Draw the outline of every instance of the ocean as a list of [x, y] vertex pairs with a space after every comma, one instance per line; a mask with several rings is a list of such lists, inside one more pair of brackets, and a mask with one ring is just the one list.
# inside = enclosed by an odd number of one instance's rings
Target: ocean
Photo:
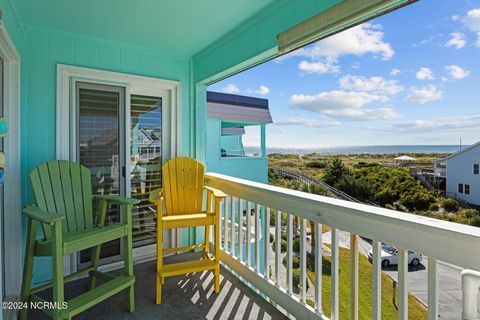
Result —
[[[267, 153], [270, 154], [274, 153], [289, 154], [308, 154], [312, 153], [325, 154], [410, 154], [421, 153], [444, 154], [453, 153], [461, 149], [459, 145], [385, 145], [383, 146], [379, 145], [377, 146], [345, 146], [316, 148], [267, 148]], [[244, 147], [247, 154], [259, 153], [259, 147]], [[469, 147], [467, 146], [462, 146], [462, 148]]]

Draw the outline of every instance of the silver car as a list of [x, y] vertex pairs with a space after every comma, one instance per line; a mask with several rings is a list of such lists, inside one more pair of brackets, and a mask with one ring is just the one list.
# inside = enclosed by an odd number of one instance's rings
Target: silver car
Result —
[[[387, 267], [391, 265], [398, 265], [399, 258], [398, 257], [398, 250], [394, 247], [390, 245], [386, 244], [382, 244], [381, 257], [381, 263], [382, 267]], [[415, 253], [411, 251], [408, 251], [408, 264], [411, 264], [412, 266], [416, 266], [420, 264], [422, 260], [422, 255]], [[368, 254], [368, 258], [371, 263], [372, 260], [372, 250], [370, 250]]]

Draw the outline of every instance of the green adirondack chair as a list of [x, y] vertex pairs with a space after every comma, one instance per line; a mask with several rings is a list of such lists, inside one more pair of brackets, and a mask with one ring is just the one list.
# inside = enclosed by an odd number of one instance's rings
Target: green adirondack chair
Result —
[[[128, 311], [134, 312], [134, 281], [132, 254], [132, 226], [131, 209], [139, 201], [115, 195], [101, 196], [92, 196], [91, 183], [91, 175], [89, 169], [78, 164], [60, 160], [48, 162], [39, 166], [31, 172], [30, 179], [37, 204], [25, 208], [24, 213], [28, 218], [27, 238], [21, 296], [21, 302], [40, 302], [44, 301], [37, 293], [53, 286], [53, 300], [60, 308], [45, 311], [55, 319], [68, 319], [121, 291], [127, 291]], [[124, 237], [124, 274], [116, 277], [98, 270], [101, 245], [107, 242]], [[35, 288], [31, 288], [34, 259], [37, 256], [51, 256], [53, 268], [52, 282]], [[93, 248], [90, 266], [64, 278], [63, 269], [63, 257], [88, 248]], [[64, 282], [83, 273], [89, 273], [89, 290], [67, 302], [67, 309], [61, 309], [64, 298]], [[105, 225], [107, 208], [110, 203], [119, 204], [123, 209], [123, 222]], [[99, 211], [95, 222], [92, 201], [96, 198], [99, 202]], [[36, 240], [36, 230], [39, 223], [43, 227], [44, 238]], [[19, 314], [18, 318], [22, 320], [26, 319], [28, 310], [24, 309]], [[96, 285], [96, 279], [103, 281], [101, 285]]]

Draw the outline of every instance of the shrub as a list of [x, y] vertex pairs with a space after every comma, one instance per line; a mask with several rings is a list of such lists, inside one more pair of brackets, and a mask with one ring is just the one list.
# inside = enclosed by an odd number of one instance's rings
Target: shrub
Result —
[[338, 189], [348, 194], [353, 197], [360, 199], [367, 199], [371, 198], [371, 189], [368, 184], [367, 184], [361, 179], [356, 179], [350, 175], [343, 175], [340, 180], [336, 182], [334, 186]]
[[362, 161], [361, 161], [357, 163], [352, 166], [357, 169], [364, 168], [369, 168], [379, 166], [379, 163], [369, 163]]
[[307, 168], [322, 169], [326, 168], [327, 167], [327, 163], [323, 161], [314, 160], [316, 161], [311, 161], [306, 163], [305, 165]]
[[470, 221], [470, 225], [477, 227], [480, 227], [480, 216], [477, 216], [473, 217]]
[[[331, 264], [330, 260], [327, 260], [323, 255], [322, 257], [322, 274], [329, 275], [331, 275]], [[313, 253], [307, 252], [307, 269], [313, 271], [315, 270], [315, 256]]]
[[429, 211], [433, 211], [435, 212], [439, 210], [440, 209], [440, 205], [439, 204], [435, 202], [436, 203], [432, 203], [429, 207], [429, 209], [428, 207]]
[[[293, 256], [292, 262], [292, 266], [294, 269], [298, 269], [300, 266], [300, 261], [299, 257], [295, 256]], [[287, 265], [287, 256], [285, 256], [282, 260], [283, 265], [286, 267]]]
[[[293, 286], [298, 287], [299, 289], [300, 285], [300, 270], [298, 269], [294, 269], [293, 272]], [[309, 287], [308, 280], [307, 278], [306, 285], [306, 289], [307, 291]]]
[[435, 202], [435, 197], [423, 187], [419, 185], [417, 185], [401, 195], [399, 202], [410, 210], [424, 210], [428, 208], [431, 204]]
[[286, 232], [282, 232], [281, 235], [281, 239], [286, 241], [288, 236], [288, 234]]
[[345, 175], [349, 175], [351, 173], [350, 172], [340, 159], [336, 158], [326, 167], [323, 179], [326, 183], [333, 186], [333, 185]]
[[[286, 252], [287, 244], [286, 240], [283, 240], [282, 238], [281, 243], [281, 253]], [[272, 249], [273, 250], [275, 251], [276, 250], [275, 246], [276, 242], [276, 240], [272, 240], [274, 241], [271, 241]]]
[[300, 251], [300, 239], [298, 238], [294, 240], [293, 243], [293, 251], [298, 252]]
[[326, 191], [321, 185], [317, 184], [314, 184], [310, 185], [310, 193], [316, 194], [319, 195], [327, 195], [327, 193]]
[[457, 201], [453, 199], [451, 199], [447, 198], [449, 199], [444, 199], [442, 205], [444, 209], [448, 212], [456, 212], [459, 210], [459, 206]]
[[269, 233], [270, 242], [272, 243], [274, 240], [274, 235], [271, 233]]
[[315, 302], [312, 300], [307, 298], [306, 302], [307, 304], [308, 305], [313, 308], [315, 307]]
[[467, 219], [471, 219], [474, 218], [478, 216], [480, 216], [480, 212], [478, 210], [474, 209], [464, 209], [463, 211], [462, 209], [462, 213]]

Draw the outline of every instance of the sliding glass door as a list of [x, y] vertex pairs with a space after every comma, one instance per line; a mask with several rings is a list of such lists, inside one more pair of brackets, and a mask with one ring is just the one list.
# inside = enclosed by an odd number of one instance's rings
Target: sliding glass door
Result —
[[156, 244], [156, 215], [155, 206], [149, 202], [149, 192], [153, 190], [161, 187], [162, 141], [162, 97], [156, 97], [141, 95], [131, 95], [130, 108], [130, 139], [131, 151], [130, 155], [131, 181], [130, 189], [131, 197], [140, 200], [140, 204], [136, 205], [133, 211], [133, 248], [145, 246]]
[[[77, 82], [76, 86], [78, 130], [77, 137], [77, 161], [90, 169], [91, 173], [93, 194], [114, 195], [125, 195], [125, 180], [123, 172], [125, 167], [125, 151], [122, 142], [124, 140], [125, 122], [123, 114], [125, 109], [125, 89], [121, 87], [81, 82]], [[115, 240], [102, 246], [101, 255], [104, 263], [121, 258], [121, 245], [120, 240]], [[107, 222], [118, 222], [120, 218], [120, 209], [116, 204], [108, 207]], [[90, 261], [91, 250], [85, 250], [80, 255], [80, 265]], [[94, 201], [94, 212], [98, 212], [98, 203]]]
[[[150, 191], [161, 187], [161, 164], [170, 156], [164, 152], [169, 148], [169, 135], [165, 136], [161, 131], [170, 129], [168, 110], [163, 107], [170, 102], [167, 90], [148, 91], [132, 88], [128, 94], [126, 87], [76, 81], [75, 85], [76, 91], [76, 141], [76, 160], [91, 170], [93, 194], [98, 194], [130, 196], [141, 201], [132, 210], [134, 256], [147, 256], [155, 252], [156, 238], [156, 208], [148, 201]], [[103, 246], [101, 254], [103, 264], [119, 260], [123, 257], [121, 241], [117, 240]], [[114, 205], [108, 207], [107, 222], [119, 221], [122, 213], [119, 207]], [[80, 254], [78, 265], [83, 266], [90, 263], [91, 250], [86, 250]], [[97, 212], [98, 203], [94, 203], [94, 212]]]

